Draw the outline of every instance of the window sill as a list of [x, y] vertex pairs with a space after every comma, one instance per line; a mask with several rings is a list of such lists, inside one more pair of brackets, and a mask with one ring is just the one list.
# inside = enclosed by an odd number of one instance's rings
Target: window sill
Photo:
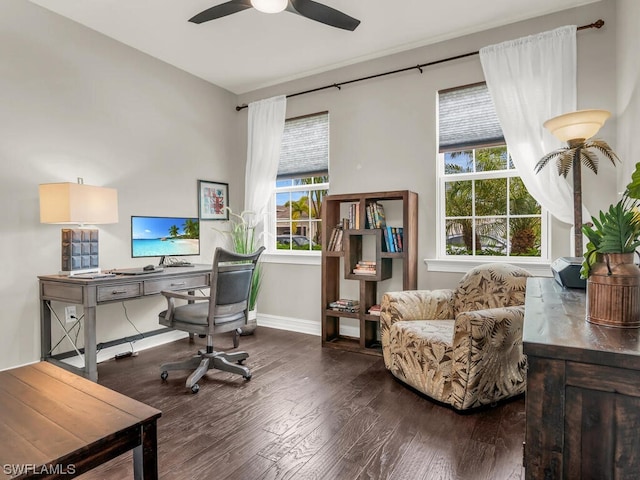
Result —
[[485, 260], [473, 259], [424, 259], [428, 271], [439, 272], [465, 273], [475, 267], [484, 264], [498, 262], [505, 262], [525, 269], [535, 276], [546, 277], [551, 277], [552, 274], [549, 261], [535, 261], [531, 260], [527, 261], [523, 260], [517, 261], [510, 257], [497, 260], [494, 258]]
[[312, 265], [321, 265], [321, 253], [319, 250], [317, 253], [297, 252], [289, 252], [285, 253], [275, 252], [270, 252], [262, 254], [261, 260], [266, 263], [285, 264]]

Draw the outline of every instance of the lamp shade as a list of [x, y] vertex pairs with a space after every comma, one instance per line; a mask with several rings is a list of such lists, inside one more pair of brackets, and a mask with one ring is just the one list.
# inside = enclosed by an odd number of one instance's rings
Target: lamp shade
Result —
[[117, 189], [92, 186], [79, 183], [53, 183], [39, 185], [40, 209], [40, 223], [71, 224], [105, 224], [118, 222]]
[[288, 0], [251, 0], [251, 3], [254, 8], [264, 13], [277, 13], [282, 11], [286, 8], [288, 4]]
[[600, 129], [611, 115], [609, 111], [592, 109], [590, 110], [582, 110], [561, 115], [548, 120], [542, 125], [546, 128], [555, 136], [562, 141], [566, 142], [579, 139], [585, 140], [594, 136]]

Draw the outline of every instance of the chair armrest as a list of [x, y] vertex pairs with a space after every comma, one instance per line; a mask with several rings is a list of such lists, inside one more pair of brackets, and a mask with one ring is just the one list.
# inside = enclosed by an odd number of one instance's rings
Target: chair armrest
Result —
[[453, 344], [454, 354], [452, 370], [452, 388], [460, 397], [456, 399], [461, 402], [460, 408], [468, 408], [491, 403], [497, 399], [523, 392], [526, 385], [526, 358], [522, 349], [522, 335], [524, 316], [524, 305], [463, 312], [457, 314], [455, 319]]
[[445, 289], [438, 290], [410, 290], [398, 292], [388, 292], [383, 295], [381, 302], [380, 327], [380, 335], [385, 365], [389, 370], [391, 362], [390, 350], [391, 338], [390, 331], [393, 324], [400, 321], [413, 320], [453, 319], [453, 290]]
[[199, 296], [173, 291], [168, 291], [162, 290], [164, 291], [159, 292], [168, 299], [171, 298], [175, 298], [190, 301], [196, 301], [209, 300], [210, 296]]
[[187, 293], [183, 293], [172, 291], [166, 291], [164, 290], [160, 292], [167, 300], [167, 309], [164, 313], [164, 321], [160, 322], [166, 325], [170, 324], [173, 320], [173, 316], [175, 308], [175, 299], [179, 299], [184, 300], [191, 302], [201, 301], [210, 299], [210, 296], [200, 296], [192, 295]]

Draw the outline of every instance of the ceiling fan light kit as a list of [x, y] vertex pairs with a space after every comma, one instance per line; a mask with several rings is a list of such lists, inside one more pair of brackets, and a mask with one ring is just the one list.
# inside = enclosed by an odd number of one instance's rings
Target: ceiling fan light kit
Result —
[[251, 0], [251, 5], [257, 10], [264, 13], [277, 13], [281, 12], [286, 9], [288, 4], [288, 0]]
[[354, 31], [360, 23], [360, 21], [342, 12], [312, 0], [231, 0], [206, 9], [192, 17], [189, 22], [199, 24], [220, 18], [252, 8], [265, 13], [277, 13], [285, 11], [337, 28], [350, 31]]

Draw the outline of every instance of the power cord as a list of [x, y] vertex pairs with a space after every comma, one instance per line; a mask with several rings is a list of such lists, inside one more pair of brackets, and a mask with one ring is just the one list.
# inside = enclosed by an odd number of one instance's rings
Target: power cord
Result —
[[[129, 340], [128, 342], [130, 345], [131, 351], [123, 352], [116, 354], [115, 357], [116, 360], [132, 356], [136, 356], [138, 354], [135, 350], [135, 344], [134, 346], [136, 340]], [[132, 321], [129, 316], [125, 303], [121, 302], [124, 313], [126, 319], [131, 325], [142, 339], [146, 338], [143, 332], [140, 331]]]

